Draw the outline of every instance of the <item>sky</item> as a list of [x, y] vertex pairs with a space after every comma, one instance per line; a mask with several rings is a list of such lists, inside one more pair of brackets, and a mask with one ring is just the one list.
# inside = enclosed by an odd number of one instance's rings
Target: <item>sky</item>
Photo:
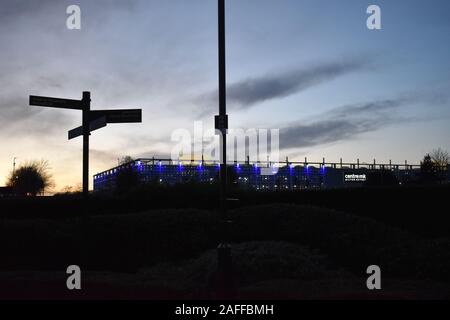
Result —
[[[301, 161], [306, 157], [312, 161], [350, 161], [372, 162], [375, 157], [378, 162], [419, 163], [426, 153], [439, 147], [450, 151], [450, 2], [446, 0], [369, 0], [226, 0], [227, 100], [230, 128], [257, 128], [280, 129], [280, 157]], [[67, 140], [67, 131], [82, 124], [80, 111], [34, 107], [28, 105], [29, 94], [80, 99], [83, 91], [91, 91], [93, 109], [143, 108], [143, 124], [112, 124], [91, 134], [90, 175], [109, 169], [117, 164], [117, 159], [126, 155], [134, 157], [167, 157], [176, 142], [170, 141], [173, 131], [182, 128], [194, 132], [194, 121], [202, 121], [205, 128], [214, 126], [214, 115], [218, 113], [217, 82], [217, 0], [135, 0], [127, 1], [99, 0], [67, 1], [1, 0], [0, 5], [0, 185], [5, 184], [16, 156], [18, 166], [30, 160], [45, 159], [49, 161], [55, 182], [55, 191], [81, 183], [82, 140]], [[366, 25], [367, 7], [372, 4], [381, 7], [382, 30], [369, 30]], [[81, 30], [68, 30], [66, 7], [76, 4], [81, 8]]]

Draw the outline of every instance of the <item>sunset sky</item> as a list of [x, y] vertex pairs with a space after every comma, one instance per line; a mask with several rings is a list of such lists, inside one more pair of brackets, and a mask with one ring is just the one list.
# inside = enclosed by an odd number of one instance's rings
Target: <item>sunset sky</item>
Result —
[[[450, 2], [446, 0], [419, 1], [303, 0], [226, 0], [228, 109], [231, 128], [280, 128], [281, 157], [301, 160], [306, 156], [312, 160], [351, 161], [386, 161], [419, 163], [424, 154], [438, 147], [450, 150]], [[69, 1], [3, 0], [0, 4], [0, 161], [0, 185], [4, 185], [15, 156], [19, 165], [27, 160], [49, 159], [57, 190], [81, 182], [81, 139], [67, 141], [67, 131], [81, 124], [81, 112], [27, 106], [29, 94], [80, 99], [82, 91], [91, 91], [93, 109], [112, 108], [143, 108], [143, 124], [111, 124], [91, 135], [91, 175], [117, 165], [117, 158], [127, 155], [134, 157], [168, 156], [172, 148], [171, 133], [180, 127], [193, 131], [194, 121], [203, 121], [206, 127], [213, 127], [213, 117], [217, 112], [217, 0]], [[382, 30], [367, 30], [367, 6], [378, 4], [382, 11]], [[71, 3], [81, 6], [81, 30], [68, 30], [66, 9]]]

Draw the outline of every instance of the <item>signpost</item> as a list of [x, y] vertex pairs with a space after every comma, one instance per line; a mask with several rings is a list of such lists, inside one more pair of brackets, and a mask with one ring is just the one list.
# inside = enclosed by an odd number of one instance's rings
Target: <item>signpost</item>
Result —
[[30, 96], [29, 104], [33, 106], [38, 106], [58, 108], [68, 109], [83, 110], [83, 101], [77, 100], [48, 97], [38, 96]]
[[29, 96], [29, 104], [33, 106], [47, 107], [80, 110], [82, 111], [82, 126], [73, 129], [68, 132], [68, 137], [70, 140], [83, 135], [83, 198], [87, 199], [89, 194], [88, 190], [89, 184], [89, 140], [90, 132], [104, 127], [109, 123], [138, 123], [142, 122], [142, 109], [128, 109], [106, 110], [91, 110], [91, 101], [90, 92], [83, 92], [81, 100], [77, 100], [39, 96]]
[[[91, 132], [99, 129], [106, 126], [107, 122], [106, 117], [101, 117], [99, 118], [94, 120], [89, 123], [89, 131]], [[83, 127], [81, 126], [76, 128], [69, 131], [68, 134], [68, 139], [70, 140], [83, 135]]]
[[142, 122], [142, 109], [124, 109], [122, 110], [94, 110], [90, 112], [90, 119], [93, 120], [97, 119], [101, 117], [105, 117], [107, 123], [138, 123]]

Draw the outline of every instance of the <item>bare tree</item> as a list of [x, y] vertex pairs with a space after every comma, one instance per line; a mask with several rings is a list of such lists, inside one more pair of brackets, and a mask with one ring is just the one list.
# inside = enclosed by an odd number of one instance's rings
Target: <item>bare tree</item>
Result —
[[60, 193], [67, 194], [69, 194], [73, 192], [73, 187], [68, 185], [64, 186], [60, 191]]
[[435, 171], [439, 182], [442, 183], [446, 180], [450, 158], [448, 152], [440, 148], [433, 150], [430, 155], [430, 157], [434, 167], [434, 171]]
[[77, 183], [75, 186], [67, 185], [62, 188], [59, 192], [60, 193], [64, 194], [68, 194], [81, 193], [82, 191], [82, 185], [81, 183]]
[[38, 194], [43, 194], [45, 191], [54, 186], [52, 176], [49, 172], [50, 168], [48, 160], [34, 160], [22, 164], [18, 169], [13, 172], [11, 172], [7, 180], [7, 186], [12, 187], [16, 194], [24, 196], [35, 196]]
[[119, 165], [123, 165], [134, 161], [134, 160], [131, 156], [127, 155], [128, 156], [124, 156], [119, 159]]
[[431, 159], [436, 167], [441, 168], [445, 168], [449, 165], [450, 161], [450, 157], [448, 152], [440, 148], [433, 150], [430, 154]]

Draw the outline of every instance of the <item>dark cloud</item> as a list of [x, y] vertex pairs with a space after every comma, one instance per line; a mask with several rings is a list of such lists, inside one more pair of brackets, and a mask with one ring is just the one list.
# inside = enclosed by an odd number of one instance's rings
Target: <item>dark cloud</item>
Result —
[[22, 92], [21, 95], [10, 96], [6, 95], [0, 99], [0, 132], [10, 135], [18, 136], [23, 135], [40, 136], [45, 135], [59, 131], [64, 126], [68, 128], [68, 130], [73, 122], [72, 116], [66, 112], [55, 109], [35, 107], [36, 106], [29, 106], [29, 96], [27, 92]]
[[[300, 69], [274, 74], [269, 74], [259, 77], [246, 79], [228, 86], [227, 91], [227, 97], [230, 107], [244, 109], [265, 101], [289, 96], [303, 91], [309, 88], [334, 79], [349, 73], [362, 70], [368, 66], [370, 61], [366, 59], [355, 58], [350, 60], [332, 62]], [[216, 105], [217, 97], [217, 91], [196, 98], [199, 103], [208, 108]]]
[[2, 21], [18, 19], [20, 16], [27, 15], [35, 16], [41, 13], [48, 13], [49, 10], [53, 9], [60, 12], [64, 15], [67, 7], [71, 5], [78, 5], [83, 8], [85, 7], [91, 9], [101, 9], [102, 12], [107, 9], [122, 10], [134, 10], [142, 1], [128, 1], [106, 0], [98, 0], [94, 1], [84, 0], [75, 0], [77, 1], [69, 0], [3, 0], [0, 9], [0, 17]]
[[329, 117], [343, 118], [347, 117], [377, 114], [383, 113], [390, 110], [398, 107], [411, 100], [405, 97], [406, 98], [390, 99], [376, 101], [365, 103], [355, 104], [342, 106], [334, 109], [328, 112], [327, 113]]
[[280, 129], [280, 148], [300, 148], [353, 139], [360, 134], [377, 130], [393, 123], [404, 121], [405, 119], [395, 114], [395, 109], [402, 107], [410, 100], [406, 98], [376, 101], [361, 104], [347, 105], [333, 109], [321, 115], [319, 120], [316, 120], [309, 123], [297, 123]]
[[110, 163], [117, 163], [117, 158], [118, 158], [123, 155], [117, 150], [107, 151], [91, 148], [89, 151], [91, 157], [96, 159], [97, 164], [110, 165], [112, 164]]
[[31, 14], [35, 14], [41, 11], [47, 10], [49, 6], [59, 6], [64, 5], [64, 2], [51, 0], [41, 0], [37, 1], [23, 0], [11, 0], [9, 1], [2, 1], [0, 12], [0, 17], [4, 23], [4, 21], [10, 19], [12, 20], [17, 18], [22, 15]]

